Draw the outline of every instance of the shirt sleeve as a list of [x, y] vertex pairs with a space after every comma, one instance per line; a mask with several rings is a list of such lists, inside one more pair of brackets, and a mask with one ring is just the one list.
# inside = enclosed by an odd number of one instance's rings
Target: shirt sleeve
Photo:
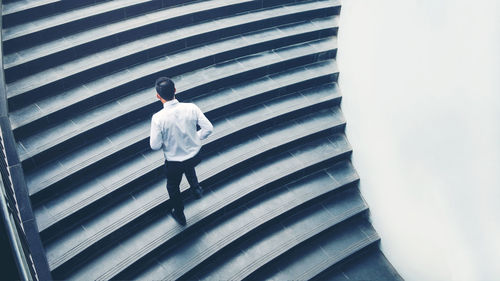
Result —
[[160, 127], [155, 120], [153, 115], [153, 117], [151, 120], [150, 143], [150, 145], [151, 149], [155, 150], [159, 150], [162, 146], [163, 143], [162, 132]]
[[197, 132], [200, 139], [202, 140], [207, 138], [213, 131], [213, 127], [212, 123], [208, 120], [201, 110], [195, 105], [195, 107], [197, 118], [197, 123], [200, 127], [201, 129]]

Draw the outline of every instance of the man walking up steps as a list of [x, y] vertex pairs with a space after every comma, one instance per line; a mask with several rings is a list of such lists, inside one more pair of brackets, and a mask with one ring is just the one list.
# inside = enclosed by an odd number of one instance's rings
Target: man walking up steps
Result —
[[[175, 99], [175, 86], [172, 80], [166, 77], [160, 77], [156, 82], [156, 96], [163, 104], [163, 109], [154, 114], [151, 121], [150, 146], [153, 150], [157, 150], [162, 149], [165, 159], [165, 163], [167, 183], [167, 188], [173, 208], [171, 212], [175, 220], [182, 225], [186, 225], [186, 219], [184, 213], [184, 206], [179, 187], [183, 173], [186, 176], [192, 193], [196, 198], [201, 198], [202, 194], [202, 189], [198, 182], [196, 174], [195, 167], [201, 160], [199, 154], [201, 146], [201, 141], [209, 136], [213, 131], [213, 126], [198, 107], [192, 103], [181, 103]], [[201, 129], [197, 130], [198, 125]]]

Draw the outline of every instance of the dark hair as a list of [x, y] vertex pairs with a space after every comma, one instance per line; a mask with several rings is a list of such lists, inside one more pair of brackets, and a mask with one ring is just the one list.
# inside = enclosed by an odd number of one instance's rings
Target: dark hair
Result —
[[161, 77], [157, 79], [155, 84], [157, 93], [164, 99], [167, 100], [171, 100], [174, 98], [175, 92], [175, 87], [174, 82], [169, 78], [165, 77]]

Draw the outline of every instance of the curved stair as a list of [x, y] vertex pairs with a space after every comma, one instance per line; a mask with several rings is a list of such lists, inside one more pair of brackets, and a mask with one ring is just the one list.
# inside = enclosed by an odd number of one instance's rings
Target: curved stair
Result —
[[[22, 1], [10, 0], [3, 3], [3, 56], [10, 120], [48, 264], [54, 279], [87, 280], [131, 279], [150, 280], [198, 279], [203, 280], [227, 279], [236, 280], [342, 278], [349, 276], [366, 277], [375, 272], [386, 279], [402, 280], [378, 249], [379, 237], [368, 221], [368, 207], [358, 191], [359, 177], [350, 162], [351, 148], [344, 134], [346, 124], [340, 108], [341, 96], [337, 83], [339, 73], [336, 62], [340, 2], [336, 0], [299, 1], [283, 0], [223, 0], [187, 1], [172, 0], [64, 1], [46, 0]], [[181, 228], [168, 214], [170, 203], [166, 189], [162, 153], [149, 148], [149, 129], [151, 116], [162, 107], [155, 97], [154, 82], [158, 76], [172, 76], [178, 90], [177, 100], [196, 103], [215, 126], [214, 134], [203, 142], [202, 161], [197, 168], [198, 177], [205, 191], [202, 199], [194, 200], [187, 195], [188, 183], [183, 179], [181, 189], [185, 199], [188, 224]]]

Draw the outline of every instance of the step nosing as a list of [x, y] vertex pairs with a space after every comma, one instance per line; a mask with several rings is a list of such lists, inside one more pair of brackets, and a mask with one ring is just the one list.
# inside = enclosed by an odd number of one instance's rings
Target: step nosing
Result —
[[[333, 155], [324, 156], [325, 159], [316, 160], [312, 160], [303, 167], [295, 167], [289, 168], [281, 173], [280, 176], [273, 175], [255, 182], [252, 188], [256, 190], [255, 186], [264, 186], [287, 176], [298, 172], [305, 169], [309, 166], [320, 163], [326, 159], [340, 156], [344, 153], [350, 151], [350, 148], [344, 148], [346, 149]], [[165, 194], [151, 201], [135, 211], [137, 216], [136, 219], [147, 213], [157, 206], [168, 200], [168, 195]], [[126, 225], [132, 220], [126, 219], [121, 219], [117, 221], [111, 226], [100, 231], [100, 236], [95, 237], [104, 237]], [[224, 200], [220, 200], [210, 206], [209, 208], [222, 209], [227, 202], [233, 202], [242, 197], [242, 194], [230, 194], [232, 195], [226, 196]], [[101, 238], [89, 238], [89, 242], [81, 243], [83, 248], [88, 248], [92, 243], [91, 242], [99, 240]], [[65, 260], [61, 259], [61, 260], [50, 262], [48, 262], [54, 266], [53, 270], [58, 266], [62, 265]], [[72, 253], [65, 257], [76, 256], [77, 253]], [[181, 190], [186, 190], [188, 186], [181, 186]], [[250, 190], [247, 194], [251, 194]], [[231, 198], [235, 199], [228, 201]], [[76, 248], [77, 251], [80, 248]]]
[[[239, 272], [230, 278], [229, 280], [242, 280], [249, 276], [250, 274], [264, 265], [279, 257], [292, 249], [311, 239], [325, 231], [339, 224], [352, 218], [361, 213], [365, 212], [368, 208], [365, 204], [347, 210], [342, 213], [331, 218], [303, 233], [286, 241], [276, 248], [266, 254], [261, 256], [261, 258], [256, 260]], [[304, 279], [296, 279], [300, 281]]]
[[[154, 101], [146, 103], [143, 105], [138, 107], [137, 105], [141, 105], [141, 102], [137, 103], [127, 108], [123, 108], [121, 107], [117, 110], [130, 112], [142, 109], [156, 102], [155, 98]], [[32, 118], [28, 118], [25, 123], [17, 124], [12, 125], [14, 130], [21, 128], [28, 125], [32, 122], [39, 120], [39, 119], [47, 117], [49, 115], [40, 115], [39, 117], [35, 116]], [[121, 99], [125, 99], [133, 95], [138, 95], [147, 90], [137, 90], [131, 94], [115, 100], [119, 102]], [[299, 67], [289, 69], [285, 71], [281, 72], [271, 73], [276, 74], [286, 75], [286, 73], [295, 71], [296, 69], [300, 69], [305, 66], [297, 66]], [[321, 68], [325, 61], [320, 61], [307, 65], [304, 67], [317, 67]], [[191, 88], [189, 89], [179, 91], [178, 95], [182, 96], [184, 92], [192, 90]], [[233, 85], [228, 86], [228, 88], [238, 88], [239, 84]], [[99, 106], [102, 107], [108, 105], [114, 101], [108, 102]], [[331, 64], [336, 64], [335, 59], [331, 59]], [[332, 74], [339, 71], [334, 67]], [[63, 107], [57, 111], [65, 109]], [[272, 74], [270, 73], [263, 78]], [[322, 75], [326, 75], [323, 72]], [[221, 79], [225, 79], [222, 76]]]
[[313, 267], [304, 272], [299, 278], [299, 280], [308, 280], [316, 276], [325, 270], [331, 267], [352, 255], [380, 240], [379, 236], [375, 233], [356, 242], [352, 244], [348, 247], [344, 249], [333, 257], [329, 257]]
[[[310, 136], [329, 130], [342, 125], [343, 124], [338, 124], [335, 126], [330, 127], [332, 128], [327, 128], [321, 129], [318, 127], [316, 131], [313, 131], [294, 136], [287, 140], [281, 140], [281, 142], [275, 143], [271, 143], [266, 147], [262, 147], [262, 150], [266, 149], [266, 151], [261, 151], [260, 153], [254, 152], [254, 155], [250, 156], [254, 158], [259, 155], [273, 150], [279, 147], [285, 146], [295, 141], [300, 141], [300, 138], [304, 138]], [[217, 174], [223, 173], [227, 169], [222, 168], [215, 172], [212, 170], [217, 170], [218, 166], [214, 167], [216, 168], [200, 174], [199, 176], [202, 182], [208, 180], [212, 177]], [[142, 212], [146, 212], [151, 209], [154, 208], [155, 204], [152, 204], [153, 207], [149, 207]], [[252, 159], [249, 157], [239, 162], [239, 164]], [[156, 164], [161, 165], [163, 161], [159, 160]], [[114, 226], [110, 226], [112, 230]], [[159, 200], [162, 201], [164, 200]]]
[[[105, 59], [110, 56], [104, 56], [102, 60], [97, 60], [91, 64], [86, 64], [83, 68], [72, 61], [22, 78], [8, 84], [10, 86], [14, 86], [17, 84], [27, 84], [26, 81], [32, 80], [37, 76], [42, 75], [46, 72], [53, 72], [57, 74], [60, 70], [58, 69], [68, 65], [75, 65], [73, 70], [65, 70], [63, 76], [59, 76], [50, 80], [37, 80], [41, 84], [28, 83], [30, 88], [22, 89], [15, 95], [9, 95], [12, 97], [36, 90], [64, 80], [80, 74], [91, 69], [116, 62], [127, 57], [150, 51], [155, 48], [187, 40], [208, 32], [205, 30], [195, 34], [187, 34], [186, 37], [176, 39], [172, 41], [166, 42], [155, 40], [160, 37], [164, 37], [168, 33], [179, 33], [178, 29], [146, 38], [140, 41], [143, 48], [139, 49], [133, 45], [139, 41], [128, 42], [123, 45], [116, 47], [116, 49], [121, 49], [127, 44], [132, 46], [133, 51], [121, 56], [110, 59]], [[319, 32], [323, 30], [337, 28], [338, 24], [334, 22], [328, 22], [327, 27], [319, 27], [309, 30], [297, 32], [289, 32], [289, 34], [281, 34], [266, 41], [260, 42], [248, 42], [249, 44], [235, 49], [229, 48], [211, 56], [215, 56], [225, 52], [234, 51], [234, 50], [248, 48], [252, 46], [276, 40], [285, 40], [291, 37], [310, 33]], [[210, 47], [211, 44], [219, 44], [223, 42], [229, 41], [239, 37], [244, 41], [243, 37], [249, 35], [244, 33], [237, 36], [233, 36], [215, 40], [203, 46]], [[88, 57], [93, 57], [112, 52], [113, 48], [95, 53], [90, 56], [81, 58], [75, 61], [83, 61], [88, 59]], [[253, 22], [260, 21], [248, 15], [249, 21], [231, 27], [232, 28]], [[273, 29], [280, 28], [280, 25], [274, 27], [266, 28], [257, 31], [264, 32]], [[213, 31], [226, 29], [230, 27], [226, 26], [217, 26]], [[305, 25], [312, 22], [308, 21], [300, 21]], [[149, 63], [157, 59], [149, 60], [144, 63]], [[148, 40], [153, 42], [153, 44], [147, 43]], [[257, 32], [249, 32], [252, 34]], [[154, 41], [158, 42], [155, 45]]]
[[[12, 110], [8, 115], [27, 186], [27, 194], [34, 205], [33, 213], [49, 273], [57, 279], [102, 280], [136, 278], [168, 280], [222, 276], [231, 280], [249, 280], [265, 274], [298, 275], [300, 279], [316, 279], [371, 251], [381, 239], [369, 220], [369, 206], [359, 192], [359, 176], [351, 162], [353, 150], [346, 135], [346, 120], [342, 111], [337, 60], [341, 0], [83, 0], [74, 2], [63, 0], [9, 0], [2, 5], [4, 20], [4, 70], [7, 105]], [[195, 103], [214, 124], [214, 132], [202, 142], [202, 161], [196, 170], [198, 179], [206, 194], [199, 200], [193, 197], [188, 181], [183, 178], [178, 187], [186, 205], [187, 226], [177, 225], [165, 208], [172, 204], [165, 182], [163, 152], [150, 150], [148, 142], [151, 115], [161, 109], [152, 83], [159, 76], [171, 77], [176, 86], [178, 102]], [[316, 244], [311, 260], [300, 251]]]
[[[104, 151], [99, 153], [93, 157], [79, 163], [79, 164], [67, 169], [55, 176], [42, 182], [35, 186], [30, 186], [30, 196], [31, 196], [55, 184], [60, 181], [69, 177], [79, 171], [91, 167], [86, 163], [97, 163], [124, 149], [124, 148], [132, 146], [148, 138], [147, 134], [141, 133], [130, 139], [124, 140], [118, 145], [114, 145], [113, 149]], [[330, 102], [338, 99], [338, 97], [332, 99], [316, 103], [303, 107], [284, 112], [280, 112], [280, 114], [260, 121], [246, 124], [239, 124], [247, 126], [235, 129], [230, 132], [216, 138], [212, 138], [204, 143], [204, 145], [219, 141], [241, 131], [266, 122], [266, 123], [291, 113], [324, 104], [328, 104]], [[149, 127], [143, 131], [149, 131]]]
[[[207, 179], [223, 172], [232, 166], [244, 162], [253, 158], [260, 154], [266, 153], [271, 150], [276, 148], [299, 140], [306, 137], [333, 129], [345, 125], [345, 121], [338, 121], [338, 123], [331, 124], [331, 126], [326, 128], [322, 126], [312, 127], [308, 130], [295, 135], [290, 135], [276, 143], [268, 143], [253, 150], [248, 151], [222, 163], [202, 174], [199, 177]], [[57, 214], [53, 215], [54, 221], [52, 224], [39, 229], [42, 231], [55, 224], [59, 221], [66, 218], [70, 215], [83, 209], [91, 203], [94, 203], [114, 191], [140, 177], [143, 177], [147, 174], [163, 165], [163, 158], [159, 158], [159, 159], [144, 167], [138, 170], [136, 176], [118, 181], [99, 192], [92, 195], [79, 202], [74, 204], [69, 208]]]
[[[323, 196], [328, 193], [334, 191], [332, 190], [327, 190], [329, 191], [313, 193], [312, 191], [304, 195], [311, 195], [311, 197], [305, 197], [307, 200], [302, 200], [303, 198], [292, 200], [269, 212], [257, 218], [231, 233], [223, 239], [219, 240], [220, 244], [226, 244], [225, 246], [235, 242], [234, 236], [240, 238], [259, 227], [260, 226], [265, 224], [271, 220], [286, 213], [292, 212], [297, 208], [305, 204], [310, 200]], [[207, 258], [208, 253], [202, 253], [203, 256], [195, 260], [194, 259], [183, 264], [177, 271], [172, 273], [161, 280], [172, 280], [181, 278], [190, 270], [194, 269], [196, 265]], [[324, 225], [331, 224], [331, 221], [328, 221], [310, 230], [305, 236], [307, 237], [319, 229], [323, 229]], [[285, 248], [289, 244], [294, 244], [301, 238], [293, 238], [283, 245]], [[205, 250], [209, 251], [211, 247], [220, 248], [216, 251], [219, 251], [222, 249], [221, 245], [213, 244]], [[342, 221], [343, 216], [339, 215], [334, 222]], [[356, 211], [354, 207], [353, 209], [345, 212], [350, 214]], [[233, 278], [228, 279], [231, 280], [240, 280], [243, 278]], [[281, 251], [283, 249], [278, 248], [277, 251]], [[343, 214], [345, 217], [349, 217], [347, 215]], [[229, 241], [223, 241], [225, 240], [231, 240]], [[336, 187], [335, 189], [340, 187]]]
[[[128, 24], [126, 23], [130, 23], [139, 22], [134, 25], [132, 29], [128, 28], [124, 30], [130, 30], [135, 29], [149, 25], [149, 21], [143, 19], [149, 19], [156, 16], [157, 20], [153, 23], [158, 23], [166, 19], [162, 17], [154, 14], [174, 14], [172, 10], [176, 8], [178, 10], [183, 9], [182, 5], [168, 9], [163, 9], [157, 10], [144, 14], [122, 20], [117, 22], [111, 23], [105, 26], [101, 26], [95, 27], [85, 31], [77, 33], [76, 34], [88, 32], [97, 30], [108, 31], [113, 29], [107, 28], [107, 26], [112, 25], [121, 26], [122, 28]], [[199, 3], [205, 3], [202, 1], [197, 1], [195, 2], [190, 2], [185, 6], [203, 6]], [[113, 32], [108, 32], [98, 37], [99, 39], [111, 36], [120, 32], [111, 33]], [[177, 14], [167, 19], [173, 19], [177, 17], [189, 15], [191, 14], [190, 12], [186, 13]], [[228, 6], [234, 5], [236, 4], [226, 1], [222, 3]], [[213, 10], [213, 7], [209, 7], [209, 9], [205, 10], [196, 10], [196, 12], [211, 10]], [[242, 3], [248, 2], [248, 0], [241, 0]], [[219, 2], [217, 1], [209, 0], [208, 2]], [[119, 31], [123, 31], [119, 28], [115, 28]], [[216, 8], [224, 7], [223, 5]], [[139, 18], [143, 18], [142, 20], [138, 20]], [[67, 35], [65, 36], [71, 36]]]
[[[20, 4], [18, 8], [10, 8], [11, 11], [9, 11], [9, 8], [5, 9], [6, 8], [3, 8], [2, 14], [3, 16], [8, 15], [9, 15], [27, 10], [32, 9], [49, 4], [59, 1], [57, 0], [49, 0], [51, 1], [46, 1], [46, 3], [36, 3], [36, 2], [30, 6], [28, 5], [20, 6]], [[14, 4], [16, 2], [11, 3], [3, 4], [4, 7], [7, 6], [10, 6]]]
[[[334, 50], [336, 50], [336, 37], [329, 37], [329, 38], [310, 41], [293, 45], [294, 46], [305, 48], [312, 48], [309, 43], [320, 42], [333, 42], [332, 46], [309, 50], [309, 53], [291, 56], [269, 64], [267, 62], [260, 65], [254, 65], [251, 67], [241, 67], [238, 72], [227, 74], [228, 73], [219, 74], [219, 76], [208, 78], [209, 80], [204, 84], [197, 85], [197, 84], [187, 86], [187, 88], [182, 90], [182, 92], [189, 92], [210, 83], [214, 83], [253, 71], [264, 70], [282, 63], [292, 62], [301, 58], [307, 57], [311, 55], [318, 54]], [[192, 61], [187, 61], [174, 66], [169, 66], [168, 68], [162, 67], [146, 74], [143, 73], [143, 71], [139, 71], [139, 76], [132, 79], [128, 78], [126, 82], [111, 86], [101, 90], [89, 96], [78, 99], [74, 98], [70, 99], [70, 104], [65, 104], [65, 106], [56, 106], [49, 110], [44, 110], [38, 115], [25, 119], [25, 125], [32, 122], [58, 112], [70, 106], [75, 106], [84, 102], [89, 99], [97, 98], [125, 84], [139, 81], [156, 73], [160, 73], [164, 70], [174, 67], [178, 67], [194, 62]], [[245, 58], [249, 58], [261, 55], [267, 55], [271, 56], [276, 53], [290, 48], [289, 46], [270, 51], [266, 51], [227, 61], [228, 62], [213, 64], [200, 69], [185, 73], [181, 73], [175, 77], [180, 77], [197, 73], [201, 75], [208, 72], [211, 68], [230, 63], [236, 65], [240, 65], [240, 61]], [[334, 62], [337, 61], [332, 58], [330, 59], [324, 58], [324, 60], [330, 60]], [[106, 77], [99, 80], [106, 81], [110, 80]], [[50, 99], [56, 99], [59, 95], [54, 96]], [[334, 68], [334, 72], [338, 72], [338, 70]], [[296, 67], [301, 66], [300, 62]], [[124, 73], [129, 73], [127, 69]], [[208, 59], [213, 56], [207, 56]], [[263, 74], [268, 76], [269, 73]], [[138, 67], [144, 67], [143, 65]]]
[[[144, 3], [151, 1], [149, 0], [141, 0], [141, 2], [135, 1], [136, 2], [125, 3], [127, 6], [117, 6], [113, 1], [103, 2], [93, 5], [80, 7], [46, 17], [25, 23], [5, 28], [4, 30], [8, 31], [14, 28], [21, 28], [20, 31], [9, 36], [4, 36], [4, 41], [18, 38], [35, 34], [42, 31], [63, 26], [80, 20], [89, 19], [96, 16], [102, 16], [102, 15]], [[56, 21], [53, 25], [43, 26], [42, 21]], [[26, 25], [27, 27], [23, 29], [19, 26]], [[34, 24], [35, 26], [30, 29], [30, 25]], [[69, 19], [67, 19], [71, 15], [75, 16]], [[63, 18], [58, 21], [57, 23], [57, 18]], [[111, 6], [109, 7], [102, 7], [104, 6]], [[89, 10], [87, 11], [81, 11], [83, 10]]]
[[[127, 108], [120, 108], [116, 109], [118, 114], [106, 116], [107, 118], [100, 120], [96, 120], [65, 135], [59, 136], [60, 142], [53, 140], [45, 144], [37, 144], [35, 150], [28, 150], [24, 153], [20, 153], [20, 157], [21, 161], [24, 161], [46, 151], [47, 150], [52, 149], [72, 139], [79, 137], [83, 134], [87, 134], [91, 130], [103, 127], [117, 120], [122, 119], [126, 115], [133, 114], [148, 107], [149, 107], [158, 102], [156, 99], [152, 98], [151, 101], [143, 104], [140, 103], [140, 100]], [[267, 93], [309, 81], [323, 77], [327, 77], [333, 73], [328, 72], [326, 73], [318, 72], [317, 75], [294, 83], [292, 81], [288, 84], [276, 84], [276, 88], [271, 88], [262, 93], [257, 93], [254, 95], [250, 96], [225, 104], [221, 106], [213, 104], [211, 109], [209, 105], [205, 110], [201, 108], [203, 112], [208, 112], [218, 110], [224, 107], [230, 106], [235, 103], [243, 102], [251, 98], [258, 97]], [[234, 87], [228, 87], [221, 90], [238, 88], [233, 86]], [[142, 96], [142, 91], [136, 92], [138, 96]], [[178, 94], [181, 98], [184, 91], [181, 91]], [[24, 138], [22, 138], [18, 141], [23, 142]], [[61, 124], [64, 126], [65, 122]], [[50, 129], [56, 128], [55, 126]], [[286, 72], [294, 70], [292, 69]], [[115, 100], [118, 102], [121, 100]], [[71, 120], [66, 122], [72, 122]]]
[[[84, 164], [87, 163], [92, 162], [93, 159], [103, 159], [107, 157], [99, 157], [102, 156], [107, 156], [112, 155], [117, 152], [121, 150], [125, 147], [128, 147], [137, 143], [143, 141], [148, 137], [147, 131], [149, 131], [149, 128], [143, 128], [143, 131], [135, 137], [130, 139], [124, 140], [119, 144], [115, 144], [112, 149], [104, 151], [99, 153], [93, 157], [87, 159], [59, 174], [59, 179], [56, 178], [48, 179], [40, 183], [38, 187], [29, 187], [37, 192], [30, 192], [30, 195], [42, 190], [51, 185], [62, 179], [68, 177], [62, 175], [69, 174], [65, 171], [70, 171], [74, 173], [74, 171], [80, 170], [88, 166]], [[287, 113], [282, 113], [284, 114], [277, 115], [271, 118], [267, 118], [258, 123], [256, 122], [252, 123], [252, 126], [276, 118]], [[315, 105], [316, 104], [323, 104], [329, 101], [322, 101], [315, 103], [311, 101], [309, 106], [302, 107], [307, 108]], [[290, 113], [298, 110], [291, 110]], [[334, 97], [339, 99], [339, 96]], [[238, 130], [243, 130], [243, 127]], [[249, 123], [247, 127], [251, 126]]]
[[[111, 269], [97, 278], [99, 280], [107, 279], [111, 279], [123, 270], [137, 261], [146, 255], [154, 249], [159, 247], [159, 244], [161, 245], [165, 243], [169, 240], [173, 238], [173, 237], [166, 239], [162, 236], [156, 239], [161, 240], [159, 241], [153, 241], [156, 243], [148, 243], [148, 245], [154, 245], [153, 249], [147, 246], [143, 248], [144, 250], [140, 252], [136, 252], [136, 255], [132, 255], [127, 258]], [[219, 241], [210, 247], [215, 247], [221, 249], [220, 245], [228, 242], [223, 240], [219, 240]], [[225, 198], [219, 201], [223, 203], [220, 205], [227, 205], [228, 200]], [[245, 230], [243, 227], [229, 235], [237, 236], [238, 235], [237, 231], [242, 229]], [[201, 255], [206, 255], [210, 254], [208, 252], [202, 252]], [[170, 280], [179, 278], [182, 276], [176, 276], [172, 279], [167, 279]], [[308, 202], [306, 201], [302, 201], [302, 204]], [[256, 219], [253, 224], [258, 223]], [[158, 243], [162, 240], [164, 240], [160, 243]], [[339, 188], [338, 186], [334, 189]], [[198, 221], [194, 224], [199, 223]], [[265, 182], [264, 180], [260, 182]]]
[[[101, 35], [100, 37], [96, 37], [91, 40], [84, 40], [83, 42], [77, 43], [79, 42], [74, 42], [70, 44], [70, 42], [68, 42], [68, 46], [65, 47], [50, 53], [40, 56], [39, 54], [39, 56], [24, 60], [24, 61], [16, 63], [8, 64], [5, 65], [6, 69], [15, 66], [42, 58], [46, 56], [54, 55], [58, 52], [62, 52], [71, 48], [82, 45], [87, 44], [95, 40], [100, 39], [107, 38], [113, 35], [115, 35], [124, 32], [129, 32], [132, 30], [149, 25], [153, 24], [157, 24], [160, 22], [167, 20], [167, 19], [162, 18], [161, 20], [158, 20], [153, 23], [148, 22], [133, 28], [134, 29], [129, 29], [121, 30], [119, 29], [114, 33], [109, 34], [105, 35]], [[50, 41], [50, 42], [30, 48], [23, 50], [24, 51], [25, 51], [37, 48], [42, 48], [40, 47], [54, 42], [56, 41]], [[330, 3], [327, 5], [323, 3], [322, 5], [318, 4], [318, 6], [333, 7], [340, 6], [340, 4], [334, 4]], [[311, 4], [306, 2], [305, 4], [300, 2], [290, 4], [288, 4], [292, 6], [296, 6]], [[237, 3], [232, 3], [228, 2], [230, 3], [226, 3], [227, 6], [240, 5], [242, 4]], [[269, 10], [281, 8], [282, 7], [271, 7], [264, 9], [265, 10]], [[202, 10], [202, 11], [206, 11], [215, 9], [220, 8], [220, 7], [215, 7], [217, 8], [210, 7], [210, 8], [206, 10]], [[125, 20], [126, 21], [132, 21], [135, 19], [133, 18]], [[246, 3], [251, 1], [241, 1], [242, 3]], [[184, 15], [176, 15], [176, 17], [186, 16]], [[98, 26], [97, 28], [91, 29], [89, 32], [95, 29], [99, 28]], [[258, 9], [256, 13], [261, 12]], [[121, 20], [122, 26], [124, 21]], [[237, 16], [241, 14], [239, 14], [234, 15]], [[221, 6], [221, 7], [225, 7], [226, 6]], [[170, 13], [172, 13], [171, 10]], [[199, 12], [201, 11], [196, 11]], [[114, 23], [117, 24], [119, 23]]]
[[[140, 101], [127, 108], [120, 107], [119, 103], [114, 105], [119, 108], [115, 109], [120, 115], [116, 114], [107, 116], [105, 119], [93, 121], [65, 135], [59, 136], [58, 137], [63, 140], [59, 142], [52, 140], [46, 144], [40, 144], [36, 145], [36, 150], [29, 150], [24, 153], [20, 153], [21, 162], [27, 159], [54, 147], [63, 142], [75, 137], [92, 129], [97, 128], [119, 118], [123, 118], [123, 114], [132, 114], [138, 111], [146, 108], [157, 102], [153, 97], [150, 102], [142, 103]], [[145, 90], [140, 90], [124, 98], [134, 95], [142, 96], [140, 95]], [[101, 107], [112, 105], [112, 103], [121, 101], [118, 99], [102, 105]], [[31, 123], [28, 123], [23, 125], [13, 126], [15, 131]], [[319, 75], [308, 79], [306, 81], [319, 77]], [[21, 140], [31, 137], [29, 136], [19, 139]], [[39, 116], [35, 121], [43, 117], [44, 116]], [[179, 94], [181, 96], [184, 91], [180, 91]], [[62, 126], [67, 123], [72, 121], [69, 121], [65, 123], [61, 123]], [[325, 76], [329, 74], [324, 74], [320, 76]], [[58, 126], [55, 126], [50, 128], [53, 129]], [[301, 82], [299, 80], [296, 84]], [[93, 114], [91, 112], [87, 114]]]

